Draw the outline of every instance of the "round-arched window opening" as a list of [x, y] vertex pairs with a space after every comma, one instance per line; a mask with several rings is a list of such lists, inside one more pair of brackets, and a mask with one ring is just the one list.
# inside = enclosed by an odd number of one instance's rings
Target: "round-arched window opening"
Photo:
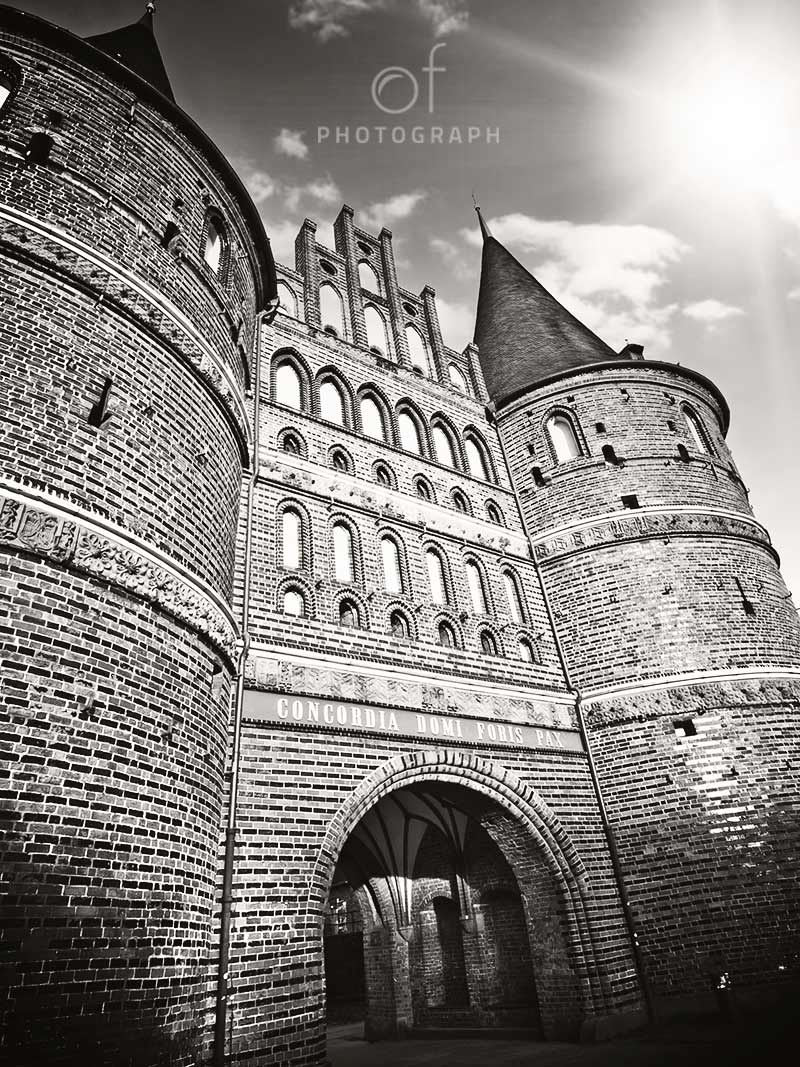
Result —
[[302, 447], [299, 439], [294, 434], [288, 433], [283, 436], [281, 447], [284, 452], [290, 455], [296, 455], [298, 456], [302, 454]]
[[504, 525], [503, 517], [498, 507], [490, 501], [486, 506], [487, 517], [491, 523], [499, 525]]
[[440, 621], [437, 627], [437, 641], [440, 646], [448, 648], [453, 648], [457, 647], [455, 632], [452, 626], [448, 622]]
[[398, 426], [401, 445], [404, 450], [420, 455], [422, 454], [422, 443], [420, 429], [415, 419], [407, 411], [401, 411], [398, 417]]
[[417, 496], [426, 501], [432, 501], [433, 497], [433, 492], [428, 482], [424, 479], [420, 477], [415, 480], [415, 489]]
[[281, 364], [277, 369], [275, 376], [275, 400], [279, 403], [297, 410], [302, 410], [302, 385], [300, 375], [294, 366], [289, 362]]
[[354, 601], [347, 599], [340, 601], [339, 610], [339, 623], [342, 627], [349, 628], [358, 628], [360, 625], [360, 620], [358, 608]]
[[394, 482], [390, 469], [381, 463], [375, 469], [375, 479], [378, 484], [392, 489]]
[[477, 442], [475, 438], [470, 436], [465, 439], [465, 450], [470, 474], [474, 477], [486, 481], [491, 480], [489, 464], [483, 447]]
[[521, 638], [519, 641], [519, 658], [525, 662], [531, 663], [535, 662], [535, 657], [532, 644], [527, 638]]
[[21, 83], [22, 75], [21, 69], [16, 63], [6, 56], [0, 55], [0, 115], [9, 104]]
[[386, 425], [383, 412], [375, 400], [370, 396], [363, 396], [360, 403], [361, 426], [364, 434], [376, 440], [386, 441]]
[[462, 513], [469, 514], [470, 510], [469, 502], [463, 493], [456, 489], [452, 494], [452, 499], [455, 509]]
[[219, 215], [213, 213], [208, 215], [206, 222], [206, 230], [203, 257], [206, 264], [216, 273], [220, 273], [225, 247], [226, 239], [224, 223]]
[[497, 642], [493, 634], [489, 631], [481, 631], [480, 638], [481, 650], [485, 655], [496, 656], [498, 655], [498, 649]]
[[306, 613], [305, 599], [302, 593], [297, 589], [291, 588], [285, 591], [283, 597], [283, 613], [295, 617], [304, 617]]
[[469, 395], [469, 389], [466, 377], [463, 373], [456, 365], [451, 363], [448, 367], [448, 374], [452, 385], [459, 391]]
[[432, 437], [436, 459], [443, 465], [455, 468], [457, 466], [454, 445], [450, 434], [441, 424], [435, 424], [432, 429]]
[[341, 390], [332, 380], [328, 379], [321, 383], [319, 391], [320, 415], [324, 420], [341, 425], [345, 424], [345, 405]]
[[557, 464], [565, 463], [580, 457], [581, 452], [577, 437], [571, 421], [565, 415], [556, 415], [548, 419], [546, 426]]
[[334, 469], [344, 473], [349, 473], [350, 465], [347, 454], [342, 449], [335, 449], [331, 454], [331, 465]]
[[389, 619], [389, 629], [392, 636], [405, 639], [409, 639], [411, 632], [408, 620], [404, 613], [398, 610], [391, 611]]

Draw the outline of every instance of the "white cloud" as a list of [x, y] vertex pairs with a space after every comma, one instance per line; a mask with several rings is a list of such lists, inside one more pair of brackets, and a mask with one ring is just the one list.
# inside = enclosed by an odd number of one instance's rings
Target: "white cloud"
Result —
[[[408, 0], [295, 0], [289, 6], [289, 24], [291, 28], [311, 32], [321, 44], [349, 35], [351, 24], [364, 15], [390, 10], [401, 11], [408, 6]], [[439, 37], [466, 29], [469, 19], [468, 6], [469, 0], [413, 0], [416, 9], [431, 25], [435, 36]]]
[[349, 35], [348, 24], [363, 15], [371, 12], [384, 10], [388, 5], [388, 0], [298, 0], [289, 5], [289, 24], [291, 28], [310, 31], [320, 42], [325, 43], [337, 37]]
[[726, 320], [744, 315], [744, 310], [739, 307], [726, 304], [713, 298], [709, 298], [704, 300], [692, 303], [683, 307], [682, 314], [691, 319], [706, 324], [710, 329]]
[[286, 186], [283, 191], [286, 205], [290, 211], [295, 212], [303, 200], [311, 200], [316, 202], [329, 204], [341, 199], [341, 194], [338, 185], [329, 177], [312, 180], [302, 185]]
[[460, 32], [467, 28], [469, 20], [469, 13], [467, 9], [467, 0], [417, 0], [417, 6], [423, 16], [430, 20], [436, 37], [443, 36], [451, 33]]
[[[669, 347], [669, 323], [677, 309], [677, 305], [659, 303], [658, 291], [668, 280], [669, 268], [689, 251], [688, 247], [668, 231], [642, 225], [578, 224], [563, 220], [542, 220], [517, 213], [490, 220], [493, 235], [512, 251], [534, 259], [530, 266], [537, 279], [574, 314], [613, 347], [620, 348], [627, 340], [649, 345], [660, 352]], [[462, 236], [473, 245], [480, 245], [482, 239], [478, 230], [462, 230]]]
[[408, 218], [427, 195], [424, 191], [419, 190], [414, 192], [396, 195], [385, 201], [374, 203], [360, 212], [360, 220], [365, 227], [372, 230], [377, 230], [398, 220]]
[[294, 268], [295, 258], [295, 240], [300, 227], [299, 223], [289, 220], [283, 220], [277, 223], [272, 223], [269, 219], [264, 218], [265, 229], [270, 241], [272, 252], [276, 262]]
[[432, 250], [438, 254], [454, 278], [461, 281], [474, 278], [478, 270], [478, 259], [470, 253], [465, 254], [464, 250], [451, 241], [439, 238], [431, 238], [430, 245]]
[[304, 135], [303, 131], [291, 130], [283, 127], [273, 141], [274, 147], [277, 153], [293, 158], [304, 160], [308, 158], [309, 150], [303, 139]]
[[245, 161], [239, 160], [234, 164], [254, 202], [259, 205], [274, 195], [278, 188], [278, 184], [270, 175], [263, 171], [253, 167]]
[[467, 343], [473, 339], [475, 320], [475, 307], [464, 303], [451, 303], [437, 296], [436, 305], [444, 344], [449, 347], [461, 351]]

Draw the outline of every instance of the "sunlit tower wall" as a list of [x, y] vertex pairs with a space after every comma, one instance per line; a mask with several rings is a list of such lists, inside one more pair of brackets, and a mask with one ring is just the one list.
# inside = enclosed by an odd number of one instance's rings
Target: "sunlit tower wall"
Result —
[[720, 987], [737, 1002], [789, 989], [798, 978], [798, 815], [800, 627], [767, 531], [756, 520], [725, 440], [730, 414], [720, 391], [701, 375], [675, 364], [646, 360], [637, 344], [616, 353], [565, 311], [485, 229], [483, 275], [476, 337], [499, 431], [572, 688], [579, 694], [656, 1008], [708, 1007]]
[[218, 951], [214, 902], [229, 709], [239, 635], [231, 606], [235, 535], [243, 475], [250, 454], [245, 401], [257, 316], [274, 295], [274, 267], [256, 210], [218, 150], [175, 104], [152, 32], [151, 18], [87, 42], [40, 20], [3, 7], [0, 11], [0, 405], [0, 527], [3, 786], [4, 959], [0, 1058], [10, 1064], [123, 1062], [193, 1064], [208, 1036], [208, 994]]

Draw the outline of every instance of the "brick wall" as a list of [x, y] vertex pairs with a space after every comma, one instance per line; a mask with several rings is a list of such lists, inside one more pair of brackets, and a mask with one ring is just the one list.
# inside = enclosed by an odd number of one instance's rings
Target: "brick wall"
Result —
[[[3, 852], [5, 959], [2, 1006], [9, 1063], [119, 1063], [134, 1052], [144, 1062], [194, 1063], [209, 1043], [210, 984], [218, 951], [214, 898], [236, 630], [230, 606], [242, 464], [249, 452], [244, 394], [265, 254], [227, 164], [177, 110], [92, 61], [86, 45], [13, 11], [1, 16], [0, 49], [22, 67], [23, 81], [0, 115], [0, 253], [1, 262], [0, 559], [6, 600], [0, 633], [4, 763], [2, 800], [8, 831]], [[211, 207], [221, 213], [227, 238], [222, 270], [214, 272], [203, 259], [205, 217]], [[37, 130], [54, 139], [49, 160], [26, 163], [25, 148]], [[110, 378], [109, 420], [93, 426], [89, 417]]]

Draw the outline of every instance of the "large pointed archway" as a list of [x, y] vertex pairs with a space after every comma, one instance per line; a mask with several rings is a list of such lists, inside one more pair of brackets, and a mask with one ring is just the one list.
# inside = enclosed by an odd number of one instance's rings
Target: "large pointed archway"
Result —
[[510, 772], [468, 753], [443, 750], [409, 754], [390, 760], [365, 780], [332, 819], [310, 881], [306, 918], [308, 938], [322, 938], [330, 886], [347, 884], [359, 900], [365, 969], [365, 1010], [368, 1035], [375, 1037], [397, 1037], [409, 1029], [450, 1023], [473, 1027], [521, 1025], [545, 1038], [576, 1037], [584, 1020], [610, 1011], [610, 997], [597, 964], [588, 904], [589, 892], [584, 867], [564, 828], [532, 789]]

